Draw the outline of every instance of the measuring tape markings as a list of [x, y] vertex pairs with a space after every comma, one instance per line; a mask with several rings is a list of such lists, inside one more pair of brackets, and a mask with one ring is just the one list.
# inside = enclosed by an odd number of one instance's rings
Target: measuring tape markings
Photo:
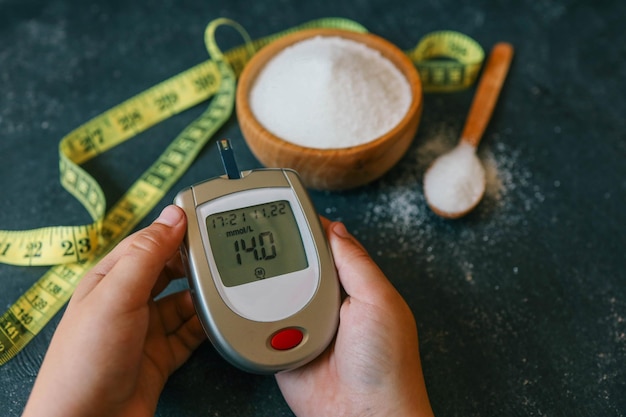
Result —
[[69, 299], [80, 279], [89, 270], [116, 244], [133, 229], [140, 220], [160, 201], [171, 186], [187, 169], [206, 143], [229, 117], [233, 110], [235, 87], [235, 76], [226, 64], [220, 62], [215, 65], [219, 76], [216, 83], [219, 87], [213, 100], [206, 111], [186, 128], [105, 216], [101, 232], [103, 243], [89, 259], [80, 263], [60, 265], [53, 267], [40, 278], [34, 286], [18, 299], [0, 319], [0, 364], [4, 363], [20, 351], [43, 327]]
[[[94, 222], [90, 225], [72, 226], [59, 226], [23, 231], [12, 231], [0, 230], [0, 262], [15, 265], [53, 265], [77, 261], [66, 249], [68, 242], [57, 237], [62, 234], [72, 234], [77, 236], [77, 241], [85, 243], [78, 254], [78, 260], [85, 260], [95, 251], [99, 243], [97, 237], [106, 208], [106, 199], [98, 182], [79, 165], [166, 119], [208, 99], [216, 93], [219, 83], [219, 73], [213, 60], [207, 60], [127, 100], [85, 123], [65, 136], [59, 143], [59, 164], [61, 185], [84, 206]], [[310, 27], [334, 27], [356, 31], [367, 31], [361, 24], [336, 17], [313, 21], [232, 49], [224, 54], [225, 59], [238, 75], [251, 56], [250, 50], [257, 50], [274, 40], [288, 33]]]
[[438, 31], [432, 32], [421, 38], [414, 50], [405, 51], [419, 71], [423, 86], [424, 92], [449, 92], [467, 88], [474, 83], [484, 60], [484, 51], [478, 43], [469, 37], [461, 33], [453, 31]]
[[5, 363], [19, 352], [67, 302], [81, 278], [114, 246], [126, 236], [136, 225], [163, 197], [169, 189], [187, 169], [206, 143], [228, 118], [232, 112], [232, 103], [234, 103], [235, 77], [226, 64], [220, 63], [217, 66], [220, 72], [220, 88], [206, 111], [186, 128], [166, 149], [162, 154], [106, 215], [101, 229], [102, 243], [91, 257], [84, 262], [59, 265], [50, 269], [23, 295], [18, 299], [0, 319], [0, 365]]
[[[160, 111], [167, 110], [172, 115], [208, 98], [217, 91], [207, 111], [184, 130], [154, 163], [107, 214], [100, 229], [101, 245], [79, 263], [54, 266], [46, 273], [0, 317], [0, 365], [5, 363], [17, 354], [47, 323], [69, 299], [80, 279], [111, 248], [133, 229], [136, 225], [163, 197], [165, 193], [188, 167], [204, 145], [230, 115], [234, 104], [235, 77], [225, 64], [208, 61], [160, 84], [104, 113], [70, 133], [59, 145], [60, 155], [61, 181], [72, 194], [87, 205], [87, 209], [97, 217], [100, 205], [104, 206], [104, 198], [97, 182], [76, 164], [86, 161], [156, 123], [155, 119], [164, 120], [166, 116], [160, 114], [149, 120], [141, 110], [141, 103], [155, 102]], [[185, 81], [190, 81], [198, 95], [194, 99], [181, 104], [178, 93], [185, 90]], [[224, 57], [231, 62], [240, 62], [241, 69], [249, 57], [238, 47]], [[276, 35], [256, 42], [257, 48], [270, 42]], [[318, 25], [342, 23], [322, 20], [313, 24]], [[59, 229], [70, 229], [74, 227], [62, 227]], [[153, 96], [159, 99], [150, 100]]]
[[[0, 262], [28, 265], [59, 263], [50, 269], [0, 317], [0, 366], [14, 357], [49, 321], [69, 299], [79, 281], [107, 252], [127, 235], [154, 207], [187, 169], [204, 146], [231, 114], [234, 103], [235, 79], [255, 51], [276, 39], [294, 31], [316, 27], [329, 27], [362, 32], [367, 30], [358, 23], [340, 18], [327, 18], [310, 22], [245, 44], [222, 54], [216, 46], [213, 37], [217, 26], [227, 24], [243, 29], [237, 23], [224, 19], [218, 19], [207, 26], [205, 37], [207, 48], [213, 58], [197, 65], [129, 99], [89, 121], [68, 134], [59, 144], [60, 178], [64, 187], [82, 203], [94, 220], [94, 224], [79, 226], [59, 226], [26, 231], [0, 231]], [[160, 156], [129, 189], [119, 201], [105, 214], [106, 201], [100, 185], [79, 165], [166, 119], [214, 96], [207, 110], [179, 134]], [[435, 78], [425, 83], [424, 91], [447, 91], [464, 88], [474, 81], [466, 74], [456, 87], [446, 87], [454, 77]], [[415, 50], [406, 52], [417, 66], [425, 54], [419, 42]], [[27, 263], [13, 252], [15, 247], [30, 250]], [[37, 256], [31, 255], [47, 237], [47, 246], [42, 244]], [[18, 233], [22, 236], [20, 245], [15, 243]], [[454, 58], [461, 55], [457, 46]], [[65, 251], [59, 255], [58, 245]], [[484, 54], [477, 43], [480, 54]]]
[[[95, 222], [89, 225], [47, 227], [33, 230], [19, 231], [0, 231], [0, 262], [18, 265], [47, 265], [87, 260], [99, 246], [98, 233], [106, 208], [106, 200], [103, 192], [97, 181], [79, 165], [134, 136], [138, 133], [165, 119], [194, 105], [206, 100], [216, 92], [220, 81], [219, 72], [214, 62], [207, 61], [179, 75], [158, 85], [104, 113], [71, 132], [59, 144], [59, 166], [61, 183], [86, 209]], [[74, 236], [74, 241], [66, 240], [63, 236]]]

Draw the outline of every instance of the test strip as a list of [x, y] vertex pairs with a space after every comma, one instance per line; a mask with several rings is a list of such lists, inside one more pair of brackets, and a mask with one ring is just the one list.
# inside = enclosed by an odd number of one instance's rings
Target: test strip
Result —
[[227, 139], [220, 139], [217, 143], [220, 154], [225, 171], [229, 179], [241, 179], [241, 173], [239, 170], [235, 159], [233, 150], [229, 140]]

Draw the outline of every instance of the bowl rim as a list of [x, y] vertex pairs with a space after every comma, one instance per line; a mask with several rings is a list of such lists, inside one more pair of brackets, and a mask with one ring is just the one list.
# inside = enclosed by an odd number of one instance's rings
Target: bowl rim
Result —
[[[236, 104], [238, 117], [247, 117], [247, 123], [251, 124], [253, 129], [262, 132], [263, 139], [302, 153], [315, 153], [319, 155], [334, 155], [340, 152], [346, 154], [357, 154], [369, 151], [385, 144], [391, 139], [399, 135], [414, 118], [419, 116], [423, 101], [423, 94], [421, 82], [418, 71], [408, 56], [394, 44], [379, 36], [368, 32], [357, 32], [340, 29], [328, 28], [316, 28], [297, 31], [280, 38], [261, 48], [250, 60], [245, 66], [239, 78], [236, 95]], [[395, 66], [403, 75], [409, 84], [412, 96], [411, 103], [404, 116], [395, 126], [384, 134], [374, 139], [364, 143], [352, 146], [333, 148], [322, 148], [308, 147], [293, 143], [278, 136], [266, 129], [256, 118], [250, 107], [248, 96], [256, 78], [264, 66], [274, 56], [285, 48], [299, 42], [317, 36], [331, 37], [337, 36], [360, 42], [379, 52]]]

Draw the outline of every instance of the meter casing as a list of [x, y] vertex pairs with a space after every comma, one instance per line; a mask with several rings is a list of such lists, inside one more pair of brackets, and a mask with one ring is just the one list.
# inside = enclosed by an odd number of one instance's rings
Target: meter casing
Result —
[[[338, 278], [329, 245], [317, 213], [296, 172], [286, 169], [261, 169], [243, 172], [239, 179], [230, 179], [225, 176], [205, 181], [182, 190], [175, 198], [175, 203], [185, 211], [188, 220], [187, 229], [181, 252], [196, 310], [204, 329], [215, 348], [223, 357], [240, 369], [253, 373], [268, 374], [296, 368], [309, 362], [322, 353], [335, 337], [339, 319], [340, 293]], [[264, 318], [257, 320], [249, 314], [237, 313], [221, 288], [217, 269], [211, 253], [206, 233], [207, 210], [201, 207], [215, 200], [236, 197], [237, 193], [244, 195], [248, 190], [278, 190], [283, 193], [292, 191], [291, 206], [297, 217], [303, 239], [313, 244], [307, 249], [308, 261], [317, 275], [314, 286], [308, 285], [306, 301], [299, 310], [277, 320]], [[272, 343], [272, 337], [288, 329], [294, 329], [302, 334], [302, 339], [296, 346], [286, 349], [276, 349]], [[273, 282], [280, 283], [280, 277], [267, 279]], [[258, 297], [271, 297], [274, 295], [260, 293]], [[280, 303], [280, 299], [270, 301]]]

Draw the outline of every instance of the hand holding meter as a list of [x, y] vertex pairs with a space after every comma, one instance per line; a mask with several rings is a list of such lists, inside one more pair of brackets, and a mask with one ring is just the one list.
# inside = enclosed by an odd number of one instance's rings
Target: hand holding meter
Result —
[[188, 230], [181, 250], [198, 316], [210, 340], [223, 357], [239, 368], [253, 373], [271, 373], [295, 368], [311, 361], [326, 349], [337, 331], [340, 300], [338, 280], [332, 256], [317, 214], [303, 185], [294, 171], [283, 169], [264, 169], [239, 172], [228, 140], [221, 140], [218, 144], [227, 175], [202, 182], [183, 190], [176, 196], [175, 203], [185, 211], [188, 219]]

